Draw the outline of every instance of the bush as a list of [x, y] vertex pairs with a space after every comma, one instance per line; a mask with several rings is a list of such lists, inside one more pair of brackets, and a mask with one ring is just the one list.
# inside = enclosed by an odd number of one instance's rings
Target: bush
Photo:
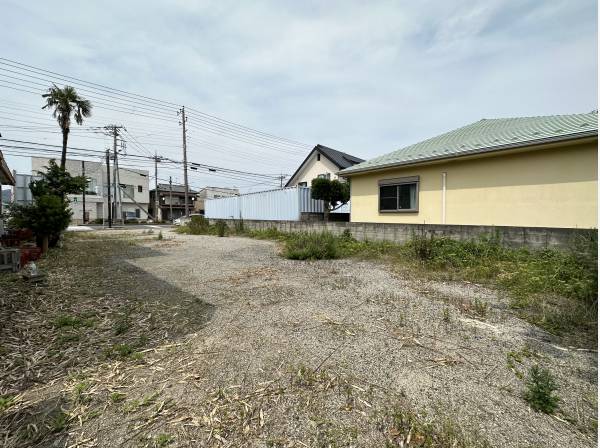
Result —
[[210, 229], [209, 222], [204, 216], [192, 216], [187, 224], [179, 227], [176, 230], [177, 233], [182, 233], [195, 235], [208, 234]]
[[551, 414], [556, 410], [558, 406], [559, 398], [554, 393], [557, 389], [556, 383], [549, 370], [536, 365], [530, 368], [527, 386], [527, 390], [524, 396], [525, 399], [535, 411]]
[[286, 241], [284, 252], [284, 256], [289, 259], [302, 260], [334, 259], [340, 257], [337, 238], [327, 232], [322, 233], [298, 233], [290, 236]]
[[218, 220], [215, 225], [215, 228], [218, 236], [220, 237], [224, 237], [227, 229], [228, 228], [226, 223], [222, 220]]

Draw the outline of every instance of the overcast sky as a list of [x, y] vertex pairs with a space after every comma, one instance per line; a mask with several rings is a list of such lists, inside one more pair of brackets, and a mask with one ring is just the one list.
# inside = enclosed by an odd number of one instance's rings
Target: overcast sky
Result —
[[[3, 0], [0, 56], [101, 84], [181, 104], [247, 126], [313, 146], [318, 143], [367, 159], [483, 118], [588, 112], [597, 108], [597, 13], [596, 0], [494, 1], [275, 1], [271, 2], [125, 1], [67, 2]], [[292, 151], [278, 151], [223, 138], [196, 128], [190, 128], [190, 158], [198, 162], [264, 173], [292, 173], [308, 151], [297, 147]], [[24, 126], [28, 120], [54, 125], [38, 96], [0, 87], [0, 131], [3, 137], [60, 144], [60, 134], [5, 130], [18, 116]], [[90, 125], [121, 122], [152, 152], [180, 159], [177, 119], [156, 121], [97, 109]], [[252, 183], [193, 173], [194, 185], [248, 185]], [[104, 150], [109, 141], [101, 136], [84, 139], [83, 133], [70, 139], [71, 145]], [[21, 172], [31, 169], [26, 159], [7, 156], [9, 164]], [[162, 169], [158, 177], [181, 179], [180, 170]]]

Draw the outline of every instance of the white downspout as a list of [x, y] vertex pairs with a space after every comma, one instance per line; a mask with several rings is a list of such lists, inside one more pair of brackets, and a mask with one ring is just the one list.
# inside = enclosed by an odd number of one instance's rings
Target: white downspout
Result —
[[447, 178], [447, 173], [443, 171], [442, 176], [442, 224], [446, 224], [446, 200]]

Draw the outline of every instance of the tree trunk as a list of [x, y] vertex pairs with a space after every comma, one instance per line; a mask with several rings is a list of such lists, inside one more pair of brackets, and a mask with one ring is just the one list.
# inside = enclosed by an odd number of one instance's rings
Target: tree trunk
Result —
[[329, 220], [330, 206], [328, 202], [326, 201], [324, 201], [324, 222], [328, 222]]
[[48, 235], [44, 235], [42, 239], [42, 253], [44, 254], [48, 252], [49, 242], [49, 237]]
[[69, 130], [69, 128], [64, 128], [62, 131], [62, 137], [63, 135], [62, 144], [62, 150], [60, 166], [63, 169], [65, 169], [66, 164], [67, 146]]

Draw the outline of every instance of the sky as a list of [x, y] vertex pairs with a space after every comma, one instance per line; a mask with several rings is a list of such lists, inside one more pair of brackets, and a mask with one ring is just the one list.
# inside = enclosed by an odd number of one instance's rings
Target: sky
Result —
[[[181, 160], [181, 136], [176, 104], [196, 110], [188, 116], [189, 159], [198, 163], [271, 175], [292, 174], [313, 146], [320, 143], [366, 160], [484, 118], [580, 113], [597, 109], [597, 6], [595, 0], [495, 1], [299, 1], [205, 2], [187, 0], [165, 1], [30, 1], [3, 0], [0, 57], [118, 89], [174, 103], [171, 110], [162, 112], [160, 118], [141, 117], [140, 102], [122, 105], [117, 111], [95, 107], [86, 129], [74, 130], [68, 143], [73, 146], [105, 150], [111, 139], [88, 128], [117, 122], [127, 127], [127, 152], [143, 154], [150, 153]], [[45, 76], [23, 92], [6, 87], [25, 83], [0, 59], [0, 134], [9, 139], [61, 144], [59, 131], [49, 112], [42, 110], [40, 94], [48, 83]], [[273, 187], [277, 180], [247, 177], [233, 178], [199, 169], [189, 175], [192, 186], [236, 186], [246, 191]], [[207, 127], [201, 112], [292, 141], [252, 136], [220, 121]], [[181, 167], [161, 165], [158, 178], [182, 182]], [[28, 158], [6, 155], [10, 166], [20, 172], [31, 171]], [[152, 168], [149, 161], [129, 165]], [[95, 96], [109, 106], [113, 99]]]

